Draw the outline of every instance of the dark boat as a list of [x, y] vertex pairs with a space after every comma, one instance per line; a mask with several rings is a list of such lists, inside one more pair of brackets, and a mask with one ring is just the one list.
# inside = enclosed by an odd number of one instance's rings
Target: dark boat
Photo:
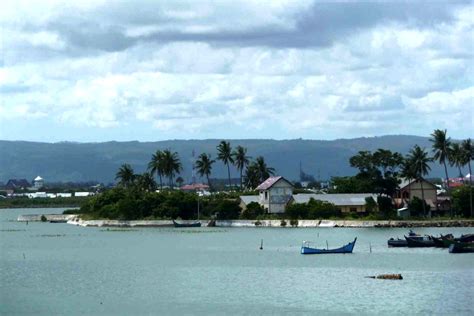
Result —
[[389, 247], [407, 247], [407, 241], [404, 239], [396, 238], [398, 239], [390, 238], [387, 242]]
[[[391, 238], [387, 241], [388, 246], [391, 247], [407, 247], [408, 245], [406, 240], [405, 239], [401, 239], [397, 237], [397, 239]], [[409, 237], [414, 238], [421, 238], [423, 237], [418, 234], [417, 234], [411, 230], [409, 232]]]
[[186, 223], [179, 223], [174, 220], [173, 221], [174, 227], [182, 228], [193, 227], [201, 227], [201, 222]]
[[459, 241], [464, 242], [474, 242], [474, 234], [468, 234], [464, 235], [460, 235], [462, 236], [459, 238]]
[[449, 246], [449, 253], [474, 253], [474, 242], [467, 242], [465, 243], [461, 242], [457, 242], [452, 244]]
[[301, 248], [301, 254], [325, 254], [344, 253], [342, 254], [348, 253], [352, 253], [354, 247], [357, 239], [357, 237], [356, 237], [353, 242], [351, 242], [339, 248], [333, 249], [322, 249], [309, 247], [309, 242], [303, 242], [303, 244]]
[[53, 223], [67, 223], [67, 220], [51, 220], [48, 222]]
[[431, 236], [417, 237], [410, 237], [404, 236], [407, 242], [407, 246], [410, 247], [435, 247], [435, 244]]

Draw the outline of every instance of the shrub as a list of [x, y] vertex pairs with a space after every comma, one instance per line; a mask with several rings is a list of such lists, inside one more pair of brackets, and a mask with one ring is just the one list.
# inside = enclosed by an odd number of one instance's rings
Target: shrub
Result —
[[46, 222], [47, 220], [46, 216], [45, 215], [41, 215], [41, 218], [40, 218], [42, 222]]
[[298, 220], [296, 219], [291, 219], [290, 221], [290, 225], [293, 227], [297, 227], [298, 225]]
[[280, 225], [282, 227], [286, 227], [287, 223], [284, 219], [282, 219]]

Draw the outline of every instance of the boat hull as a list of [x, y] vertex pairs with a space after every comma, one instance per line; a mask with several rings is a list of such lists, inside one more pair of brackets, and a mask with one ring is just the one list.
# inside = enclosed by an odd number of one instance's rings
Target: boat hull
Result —
[[188, 223], [177, 223], [177, 222], [173, 220], [174, 227], [181, 228], [197, 227], [201, 227], [201, 223], [200, 222]]
[[407, 247], [407, 241], [405, 240], [400, 239], [396, 239], [396, 240], [391, 238], [391, 239], [387, 241], [388, 246], [391, 247]]
[[435, 244], [433, 240], [429, 238], [417, 239], [405, 236], [405, 238], [407, 242], [407, 246], [412, 248], [415, 247], [435, 247]]
[[454, 243], [449, 246], [449, 253], [474, 253], [474, 243], [470, 242], [471, 243]]
[[353, 242], [351, 242], [344, 246], [339, 248], [333, 249], [321, 249], [303, 246], [301, 248], [301, 254], [339, 254], [352, 253], [357, 239], [356, 237]]

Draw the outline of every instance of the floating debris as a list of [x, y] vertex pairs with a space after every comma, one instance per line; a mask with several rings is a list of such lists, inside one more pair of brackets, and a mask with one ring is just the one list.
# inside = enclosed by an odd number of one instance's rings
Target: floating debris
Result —
[[367, 276], [366, 278], [380, 279], [397, 280], [403, 280], [403, 278], [401, 274], [380, 274], [382, 275], [372, 276]]

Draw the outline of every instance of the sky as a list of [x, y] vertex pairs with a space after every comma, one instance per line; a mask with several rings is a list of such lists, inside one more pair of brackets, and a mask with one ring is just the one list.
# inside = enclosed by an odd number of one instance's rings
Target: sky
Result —
[[3, 1], [0, 13], [0, 140], [63, 141], [96, 142], [114, 140], [154, 141], [172, 139], [231, 139], [254, 138], [290, 139], [332, 139], [376, 136], [390, 134], [430, 135], [434, 129], [447, 129], [449, 136], [460, 139], [474, 136], [474, 62], [474, 6], [472, 2], [436, 1], [359, 2], [297, 1], [102, 1]]

